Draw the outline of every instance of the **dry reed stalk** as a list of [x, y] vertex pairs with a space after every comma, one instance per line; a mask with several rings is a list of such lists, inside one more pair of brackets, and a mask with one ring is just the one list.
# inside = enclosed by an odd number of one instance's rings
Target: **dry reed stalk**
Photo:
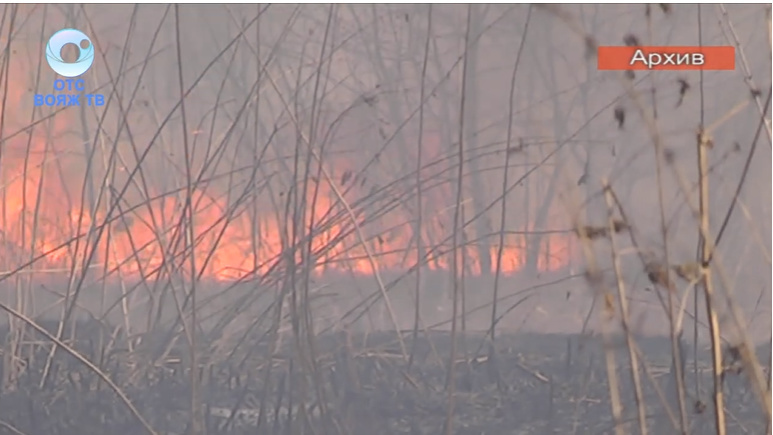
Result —
[[[292, 112], [291, 107], [284, 97], [282, 97], [279, 88], [270, 71], [266, 71], [266, 75], [270, 83], [279, 95], [283, 105], [286, 109], [293, 122], [300, 133], [301, 138], [309, 148], [310, 153], [320, 164], [322, 174], [330, 186], [337, 198], [344, 208], [355, 229], [358, 240], [363, 248], [370, 265], [373, 269], [375, 278], [382, 298], [384, 299], [390, 319], [396, 331], [400, 331], [396, 316], [376, 262], [367, 243], [361, 228], [351, 207], [348, 202], [343, 196], [337, 185], [336, 181], [331, 178], [327, 170], [321, 164], [321, 158], [313, 148], [305, 133], [303, 133], [297, 120]], [[404, 357], [405, 361], [408, 361], [408, 351], [402, 336], [398, 334], [401, 351]]]
[[451, 252], [452, 258], [451, 276], [452, 282], [451, 345], [448, 368], [445, 384], [448, 401], [446, 408], [446, 413], [442, 432], [446, 435], [454, 435], [454, 426], [453, 422], [456, 403], [456, 379], [457, 327], [458, 306], [460, 293], [460, 279], [463, 280], [464, 261], [466, 249], [459, 250], [459, 236], [464, 237], [464, 227], [460, 225], [460, 219], [463, 208], [463, 182], [465, 155], [465, 115], [467, 108], [467, 79], [469, 72], [468, 52], [471, 42], [470, 38], [474, 5], [470, 4], [467, 8], [462, 70], [462, 87], [460, 99], [458, 145], [458, 159], [456, 185], [456, 196], [453, 221], [452, 248]]
[[[703, 268], [699, 284], [703, 287], [711, 341], [713, 370], [714, 392], [713, 398], [714, 404], [716, 431], [717, 435], [726, 435], [726, 427], [724, 397], [722, 381], [723, 369], [719, 317], [715, 305], [713, 285], [710, 268]], [[709, 181], [708, 172], [709, 164], [708, 159], [709, 141], [702, 131], [698, 135], [697, 147], [698, 161], [700, 208], [700, 232], [699, 245], [701, 249], [700, 255], [702, 264], [709, 264], [712, 253], [710, 244], [704, 240], [704, 234], [710, 234], [710, 228], [709, 215], [710, 211], [709, 198]]]
[[647, 435], [646, 409], [643, 396], [639, 368], [639, 361], [633, 346], [634, 340], [630, 327], [630, 318], [628, 303], [628, 296], [626, 290], [626, 286], [620, 264], [620, 250], [616, 238], [616, 221], [614, 218], [614, 203], [612, 189], [607, 180], [602, 180], [602, 186], [609, 216], [609, 237], [612, 250], [611, 254], [614, 268], [617, 285], [617, 294], [620, 307], [621, 323], [626, 341], [626, 346], [628, 351], [631, 364], [630, 371], [634, 389], [635, 402], [637, 409], [637, 415], [639, 426], [639, 431], [641, 435]]
[[615, 434], [624, 435], [626, 431], [622, 421], [622, 403], [620, 393], [616, 359], [612, 345], [611, 333], [609, 326], [615, 315], [614, 296], [605, 284], [600, 270], [597, 263], [596, 255], [592, 246], [593, 241], [585, 231], [586, 226], [575, 222], [575, 229], [582, 247], [586, 265], [586, 280], [591, 288], [602, 295], [604, 306], [600, 318], [603, 342], [603, 346], [610, 399], [610, 405], [615, 427]]
[[[660, 162], [664, 160], [668, 163], [672, 163], [669, 153], [664, 152], [659, 130], [657, 126], [656, 119], [646, 110], [640, 100], [639, 95], [628, 82], [621, 78], [623, 84], [629, 97], [634, 101], [640, 113], [644, 119], [655, 144], [658, 157], [658, 173], [660, 173]], [[682, 417], [681, 422], [681, 429], [683, 433], [687, 430], [686, 414], [684, 404], [684, 397], [680, 371], [677, 355], [679, 351], [678, 346], [674, 344], [677, 336], [676, 331], [672, 328], [671, 334], [672, 340], [672, 351], [675, 359], [674, 366], [676, 369], [676, 379], [679, 401], [680, 412]], [[748, 365], [754, 369], [750, 370], [753, 375], [752, 383], [759, 396], [762, 403], [768, 403], [764, 407], [770, 421], [770, 393], [759, 393], [761, 377], [759, 367], [754, 356], [751, 352], [747, 352], [748, 356]], [[574, 32], [584, 37], [586, 43], [593, 40], [592, 36], [584, 32], [575, 17], [560, 8], [552, 7], [546, 7], [545, 9], [556, 16], [569, 25]], [[713, 254], [711, 238], [704, 229], [704, 224], [702, 221], [699, 227], [701, 230], [701, 238], [706, 240], [709, 247], [704, 249], [708, 249], [709, 255]], [[734, 319], [737, 324], [742, 321], [733, 303], [729, 300]], [[719, 352], [721, 352], [720, 343], [712, 337], [712, 351], [715, 355]], [[720, 433], [725, 434], [724, 424], [719, 421], [721, 417], [717, 416], [717, 426], [715, 429]], [[714, 337], [718, 336], [718, 325], [711, 327]], [[685, 187], [685, 183], [680, 182], [682, 189], [687, 198], [690, 198]], [[716, 393], [716, 386], [715, 388], [715, 401], [721, 400], [723, 395]], [[673, 310], [669, 308], [669, 317], [673, 326]], [[660, 273], [654, 273], [650, 272], [651, 278], [660, 276]], [[707, 169], [709, 165], [699, 162], [699, 166]], [[760, 124], [767, 123], [763, 113]], [[700, 216], [700, 212], [697, 212], [695, 208], [691, 206], [696, 216]], [[669, 307], [673, 305], [671, 302], [671, 292], [669, 292]], [[669, 267], [667, 258], [663, 266]], [[724, 224], [717, 239], [719, 239], [724, 228]], [[709, 308], [710, 317], [713, 306]], [[742, 333], [745, 333], [745, 328], [741, 327]], [[698, 12], [700, 22], [700, 6]], [[702, 282], [706, 282], [705, 275]], [[715, 370], [716, 373], [716, 362], [714, 362]], [[745, 344], [748, 340], [744, 337]], [[706, 290], [707, 294], [712, 290]], [[734, 207], [731, 206], [730, 213]], [[662, 210], [662, 200], [661, 202], [661, 212]], [[716, 356], [712, 357], [716, 361]], [[667, 271], [664, 275], [667, 277]], [[662, 192], [661, 188], [658, 192]], [[767, 102], [765, 106], [767, 108]]]
[[[743, 361], [745, 371], [762, 409], [766, 414], [766, 419], [770, 420], [771, 406], [770, 392], [767, 388], [760, 364], [755, 354], [750, 352], [744, 352], [739, 355]], [[726, 289], [724, 293], [730, 293], [731, 285], [717, 255], [716, 246], [712, 241], [710, 233], [704, 232], [700, 225], [701, 236], [708, 247], [711, 257], [711, 263], [721, 284], [721, 288]], [[735, 327], [736, 332], [740, 335], [741, 347], [750, 348], [751, 341], [746, 335], [746, 329], [743, 318], [730, 294], [726, 294], [724, 300], [729, 309], [731, 319]], [[687, 199], [686, 201], [695, 217], [700, 220], [699, 206], [692, 202], [687, 182], [684, 176], [675, 163], [672, 163], [672, 170], [681, 190]]]
[[[418, 263], [423, 255], [423, 233], [422, 229], [423, 209], [423, 186], [421, 174], [423, 167], [423, 141], [425, 113], [425, 106], [422, 102], [419, 109], [419, 127], [417, 149], [416, 176], [415, 180], [417, 216], [414, 230], [416, 243], [416, 256], [417, 260], [416, 273], [416, 284], [414, 294], [415, 301], [412, 338], [412, 345], [407, 370], [411, 368], [414, 358], [417, 344], [418, 332], [421, 321], [421, 297], [420, 293], [422, 286], [422, 265]], [[424, 101], [426, 97], [426, 81], [431, 39], [433, 28], [432, 24], [433, 12], [432, 4], [429, 4], [427, 12], [427, 34], [425, 39], [423, 59], [420, 78], [420, 101]], [[429, 333], [426, 337], [429, 341]]]

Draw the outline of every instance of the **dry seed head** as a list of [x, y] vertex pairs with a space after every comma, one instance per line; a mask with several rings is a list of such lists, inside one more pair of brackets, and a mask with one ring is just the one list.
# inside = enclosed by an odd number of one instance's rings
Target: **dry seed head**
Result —
[[515, 154], [520, 153], [524, 151], [525, 144], [524, 144], [523, 140], [520, 140], [518, 144], [518, 145], [511, 146], [507, 148], [506, 152], [509, 154]]
[[649, 261], [645, 266], [645, 271], [651, 283], [655, 285], [664, 287], [670, 290], [674, 289], [673, 285], [670, 280], [668, 270], [663, 264], [657, 261]]
[[679, 86], [679, 97], [676, 106], [677, 108], [681, 106], [684, 100], [684, 98], [687, 92], [690, 88], [690, 84], [688, 82], [685, 78], [679, 78], [678, 77], [677, 82]]
[[739, 343], [734, 345], [730, 345], [726, 348], [727, 360], [728, 363], [734, 363], [740, 361], [746, 348], [744, 343]]
[[686, 281], [690, 282], [697, 281], [701, 278], [702, 274], [702, 268], [700, 264], [696, 262], [688, 262], [688, 263], [673, 265], [672, 268], [677, 275]]
[[623, 39], [623, 42], [628, 46], [634, 47], [639, 46], [641, 45], [638, 38], [634, 35], [629, 33], [630, 34], [625, 35]]
[[[596, 226], [584, 225], [586, 226], [576, 227], [575, 230], [576, 235], [580, 238], [585, 238], [592, 240], [609, 237], [609, 227], [605, 226]], [[628, 223], [620, 219], [614, 219], [612, 225], [612, 229], [616, 234], [629, 229]]]
[[731, 345], [726, 348], [724, 357], [723, 358], [723, 374], [722, 372], [723, 379], [726, 373], [739, 374], [743, 372], [743, 360], [744, 356], [748, 351], [748, 349], [744, 343], [739, 343], [735, 345]]
[[615, 233], [619, 233], [630, 229], [629, 225], [623, 220], [619, 219], [615, 219], [613, 222], [613, 229]]
[[608, 229], [605, 227], [583, 226], [581, 230], [580, 229], [576, 230], [578, 237], [583, 238], [583, 237], [591, 240], [595, 240], [600, 238], [604, 238], [608, 236]]
[[614, 117], [618, 124], [618, 129], [623, 129], [625, 121], [625, 109], [621, 106], [617, 106], [614, 110]]
[[598, 43], [592, 36], [588, 35], [585, 37], [586, 57], [589, 58], [596, 56], [597, 54]]

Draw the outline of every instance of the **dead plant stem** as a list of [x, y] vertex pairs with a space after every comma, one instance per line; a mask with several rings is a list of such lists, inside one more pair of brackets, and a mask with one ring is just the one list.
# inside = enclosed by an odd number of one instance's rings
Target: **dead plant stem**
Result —
[[622, 330], [625, 336], [628, 351], [631, 364], [630, 371], [634, 388], [634, 392], [640, 435], [647, 435], [646, 409], [643, 395], [639, 369], [639, 361], [634, 348], [634, 339], [630, 327], [630, 318], [625, 280], [624, 280], [620, 262], [620, 251], [617, 242], [614, 217], [614, 201], [611, 187], [607, 181], [603, 179], [602, 184], [608, 211], [608, 220], [612, 260], [614, 266], [615, 276], [617, 283], [617, 293], [620, 309]]

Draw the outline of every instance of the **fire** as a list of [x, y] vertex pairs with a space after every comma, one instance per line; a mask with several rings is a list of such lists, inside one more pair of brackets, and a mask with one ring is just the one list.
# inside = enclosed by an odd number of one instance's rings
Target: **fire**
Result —
[[[52, 117], [51, 129], [55, 134], [45, 135], [42, 128], [4, 141], [0, 163], [0, 263], [6, 273], [36, 260], [28, 269], [67, 271], [88, 264], [92, 268], [103, 268], [106, 275], [152, 279], [168, 273], [182, 273], [190, 277], [192, 265], [198, 278], [232, 280], [268, 273], [283, 262], [282, 252], [295, 252], [296, 260], [313, 264], [314, 272], [339, 271], [363, 275], [372, 275], [377, 267], [380, 271], [406, 271], [421, 263], [430, 270], [452, 270], [451, 239], [453, 223], [453, 187], [450, 181], [424, 193], [421, 231], [423, 254], [417, 252], [415, 214], [396, 207], [373, 219], [368, 217], [370, 206], [346, 208], [330, 183], [338, 183], [344, 198], [352, 203], [367, 197], [361, 184], [349, 182], [344, 190], [341, 174], [349, 165], [344, 161], [327, 162], [332, 179], [310, 181], [310, 192], [317, 188], [317, 196], [308, 195], [302, 228], [296, 229], [302, 248], [292, 248], [290, 217], [279, 216], [265, 208], [231, 207], [225, 197], [212, 186], [199, 187], [193, 191], [190, 199], [192, 220], [184, 219], [187, 201], [184, 193], [149, 192], [131, 205], [127, 199], [120, 199], [108, 217], [109, 204], [117, 199], [105, 196], [91, 202], [97, 207], [92, 216], [84, 191], [86, 165], [83, 155], [65, 147], [56, 138], [68, 129], [63, 114]], [[490, 273], [514, 274], [525, 267], [530, 239], [521, 234], [533, 229], [528, 225], [517, 234], [509, 232], [500, 250], [497, 234], [487, 236], [485, 243], [477, 242], [473, 225], [468, 225], [459, 241], [458, 257], [467, 275], [481, 275], [485, 264], [491, 264]], [[541, 271], [554, 271], [568, 266], [574, 256], [572, 237], [567, 234], [542, 235], [535, 266]], [[438, 147], [428, 146], [427, 162], [439, 156]], [[22, 99], [22, 95], [12, 95], [9, 101]], [[430, 170], [422, 176], [433, 177]]]
[[[9, 158], [3, 167], [6, 177], [2, 194], [3, 215], [2, 234], [7, 271], [15, 266], [9, 262], [13, 256], [17, 266], [42, 253], [51, 252], [34, 267], [58, 268], [65, 270], [76, 260], [80, 262], [94, 249], [92, 266], [106, 267], [106, 272], [124, 277], [139, 276], [150, 278], [174, 270], [189, 274], [191, 252], [199, 277], [221, 280], [238, 279], [255, 273], [266, 274], [279, 261], [290, 232], [288, 221], [264, 212], [253, 219], [247, 211], [231, 209], [224, 199], [202, 190], [194, 191], [190, 201], [192, 211], [192, 239], [186, 242], [188, 220], [184, 219], [185, 195], [158, 196], [133, 207], [120, 207], [108, 220], [105, 211], [96, 213], [95, 219], [85, 210], [64, 200], [69, 197], [57, 188], [56, 177], [46, 172], [42, 156], [33, 169], [28, 170], [25, 177], [20, 169], [6, 169], [13, 161]], [[321, 180], [312, 220], [308, 209], [302, 236], [308, 238], [316, 274], [332, 270], [368, 275], [375, 273], [374, 266], [382, 270], [408, 270], [419, 262], [412, 220], [396, 211], [369, 222], [364, 210], [354, 211], [354, 222], [328, 184]], [[428, 217], [422, 224], [425, 266], [432, 270], [451, 270], [450, 218], [446, 213]], [[571, 237], [565, 235], [548, 235], [543, 237], [537, 264], [539, 271], [557, 270], [566, 266], [572, 255]], [[525, 248], [528, 244], [525, 236], [508, 235], [501, 251], [500, 273], [507, 275], [521, 270], [526, 262]], [[464, 264], [467, 275], [483, 274], [481, 253], [490, 255], [491, 273], [495, 272], [500, 247], [491, 246], [484, 250], [471, 243], [459, 249], [459, 264]], [[296, 260], [302, 260], [301, 252], [296, 252]], [[375, 227], [385, 231], [374, 232]]]
[[[236, 279], [255, 273], [267, 273], [281, 257], [282, 247], [291, 243], [281, 235], [290, 233], [285, 221], [268, 213], [251, 218], [247, 212], [230, 209], [224, 200], [208, 192], [194, 191], [191, 199], [193, 238], [186, 242], [188, 221], [183, 218], [185, 196], [161, 196], [107, 219], [104, 212], [96, 213], [96, 220], [78, 205], [68, 204], [54, 176], [45, 171], [45, 157], [40, 160], [28, 171], [5, 169], [13, 161], [8, 157], [4, 166], [2, 240], [6, 270], [47, 252], [37, 267], [66, 269], [76, 260], [81, 261], [93, 249], [93, 264], [102, 265], [110, 273], [148, 278], [175, 270], [190, 274], [190, 256], [192, 252], [198, 276], [223, 280]], [[375, 222], [367, 222], [361, 211], [354, 216], [360, 231], [327, 184], [321, 183], [313, 218], [307, 213], [305, 233], [310, 239], [310, 248], [316, 272], [336, 270], [368, 275], [377, 267], [381, 270], [408, 270], [419, 261], [411, 220], [393, 212]], [[433, 270], [451, 270], [449, 233], [448, 216], [431, 216], [423, 224], [423, 246], [432, 247], [442, 240], [441, 248], [431, 252], [425, 248], [426, 267]], [[566, 266], [571, 256], [571, 239], [564, 235], [543, 237], [537, 264], [540, 271], [556, 270]], [[501, 251], [500, 273], [511, 274], [523, 268], [526, 261], [524, 236], [508, 236]], [[481, 253], [490, 255], [491, 273], [495, 272], [500, 249], [494, 245], [481, 252], [480, 246], [468, 245], [460, 248], [459, 261], [472, 276], [482, 274]], [[384, 227], [386, 222], [394, 223], [388, 231], [373, 234], [373, 227]], [[299, 251], [295, 259], [302, 260]]]

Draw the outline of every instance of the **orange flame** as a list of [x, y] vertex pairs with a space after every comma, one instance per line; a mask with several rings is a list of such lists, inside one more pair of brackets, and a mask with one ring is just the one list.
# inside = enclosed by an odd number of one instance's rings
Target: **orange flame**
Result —
[[[121, 275], [139, 275], [148, 278], [164, 270], [190, 271], [190, 251], [194, 258], [197, 271], [201, 276], [222, 280], [237, 279], [252, 273], [267, 273], [288, 244], [282, 237], [290, 231], [282, 226], [279, 219], [268, 214], [256, 217], [255, 222], [245, 213], [236, 214], [223, 201], [196, 190], [192, 196], [192, 239], [185, 243], [187, 219], [182, 220], [185, 198], [163, 197], [148, 202], [137, 209], [110, 219], [111, 224], [95, 246], [94, 261]], [[359, 274], [373, 274], [375, 266], [382, 270], [407, 270], [419, 261], [411, 224], [407, 219], [390, 230], [361, 240], [354, 224], [330, 192], [326, 192], [317, 198], [314, 220], [316, 224], [310, 246], [317, 272], [328, 270], [350, 271]], [[74, 257], [74, 241], [68, 242], [74, 234], [86, 235], [92, 223], [98, 226], [106, 223], [104, 213], [98, 213], [95, 221], [79, 206], [70, 208], [69, 213], [58, 213], [66, 207], [53, 199], [50, 190], [45, 190], [37, 218], [32, 212], [38, 196], [39, 174], [30, 173], [7, 184], [3, 192], [5, 218], [2, 227], [3, 245], [21, 252], [23, 247], [33, 246], [37, 254], [54, 250], [43, 261], [50, 267], [65, 267]], [[537, 264], [540, 271], [557, 270], [567, 265], [571, 258], [571, 239], [567, 236], [547, 235], [543, 239]], [[526, 265], [525, 236], [508, 236], [501, 253], [500, 272], [507, 275], [518, 271]], [[468, 274], [481, 275], [482, 269], [479, 248], [465, 245], [463, 260], [459, 251], [459, 264], [464, 264]], [[439, 224], [442, 220], [436, 216], [423, 223], [423, 245], [433, 246], [431, 241], [450, 237]], [[426, 267], [433, 270], [451, 270], [450, 242], [444, 242], [446, 252], [427, 252]], [[492, 246], [488, 248], [494, 273], [500, 248]], [[358, 217], [363, 232], [375, 226]], [[393, 222], [398, 213], [392, 213], [388, 216]], [[331, 190], [322, 184], [319, 191]], [[307, 231], [312, 219], [306, 219]], [[94, 240], [98, 227], [89, 240]], [[296, 261], [302, 257], [297, 252]]]
[[[231, 210], [225, 200], [201, 189], [193, 192], [191, 198], [192, 232], [184, 228], [185, 195], [159, 196], [129, 210], [122, 208], [108, 219], [103, 201], [101, 211], [92, 216], [82, 208], [81, 192], [86, 179], [79, 184], [70, 182], [76, 176], [65, 172], [83, 172], [76, 163], [66, 165], [67, 154], [56, 148], [50, 138], [33, 137], [30, 141], [20, 135], [5, 143], [0, 168], [0, 261], [7, 272], [40, 256], [44, 256], [33, 268], [67, 268], [88, 258], [111, 274], [149, 278], [174, 271], [191, 274], [191, 252], [198, 276], [220, 280], [231, 280], [269, 272], [291, 245], [287, 220], [263, 211], [252, 215], [242, 210]], [[353, 220], [327, 181], [318, 182], [314, 212], [306, 211], [304, 233], [311, 233], [310, 251], [315, 273], [333, 270], [369, 275], [378, 270], [408, 270], [421, 261], [431, 270], [451, 270], [451, 222], [447, 198], [452, 198], [452, 185], [448, 183], [424, 194], [421, 232], [425, 253], [417, 254], [414, 224], [409, 213], [394, 210], [375, 220], [368, 220], [366, 209], [353, 210]], [[549, 234], [542, 237], [536, 266], [541, 271], [554, 271], [568, 266], [574, 256], [571, 235]], [[481, 254], [490, 256], [491, 273], [496, 272], [500, 247], [468, 242], [456, 252], [468, 275], [483, 274]], [[517, 272], [526, 264], [527, 236], [508, 235], [501, 250], [500, 272], [505, 275]], [[439, 156], [439, 146], [430, 144], [427, 148], [427, 162]], [[356, 198], [358, 185], [350, 182], [344, 197]], [[54, 116], [54, 131], [65, 131], [61, 115]], [[335, 167], [341, 169], [347, 163], [337, 161]], [[472, 230], [465, 229], [465, 235], [470, 241]], [[303, 258], [296, 248], [295, 260]], [[428, 169], [424, 177], [433, 177]]]

